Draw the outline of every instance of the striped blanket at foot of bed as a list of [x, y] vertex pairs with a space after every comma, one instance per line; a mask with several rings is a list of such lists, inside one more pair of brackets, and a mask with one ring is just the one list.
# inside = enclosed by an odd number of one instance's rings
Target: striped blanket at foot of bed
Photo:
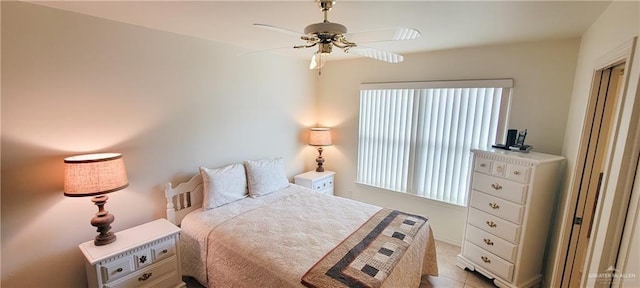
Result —
[[389, 209], [381, 209], [368, 220], [357, 230], [327, 254], [303, 275], [301, 283], [308, 287], [380, 287], [385, 279], [392, 271], [395, 266], [407, 250], [420, 230], [423, 229], [428, 220], [423, 217]]

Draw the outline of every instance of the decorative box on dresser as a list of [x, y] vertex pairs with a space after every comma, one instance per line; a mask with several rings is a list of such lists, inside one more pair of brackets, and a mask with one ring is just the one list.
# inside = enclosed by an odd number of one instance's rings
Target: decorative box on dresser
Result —
[[335, 172], [325, 170], [324, 172], [320, 172], [312, 171], [307, 172], [294, 176], [294, 180], [295, 184], [303, 186], [314, 190], [324, 194], [330, 195], [334, 195], [334, 178]]
[[534, 152], [524, 153], [502, 150], [473, 150], [473, 159], [467, 217], [462, 249], [457, 258], [457, 266], [477, 271], [489, 278], [494, 279], [494, 283], [499, 287], [528, 287], [538, 285], [542, 279], [542, 266], [549, 227], [562, 174], [564, 157]]
[[165, 219], [159, 219], [154, 221], [116, 233], [117, 240], [110, 244], [102, 246], [95, 246], [92, 240], [78, 245], [85, 257], [85, 265], [89, 287], [109, 288], [114, 287], [157, 287], [164, 288], [187, 287], [183, 280], [180, 266], [179, 235], [180, 229]]

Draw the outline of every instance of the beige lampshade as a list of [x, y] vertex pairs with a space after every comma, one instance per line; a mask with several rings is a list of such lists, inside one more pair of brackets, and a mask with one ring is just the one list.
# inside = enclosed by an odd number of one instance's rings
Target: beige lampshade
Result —
[[310, 128], [309, 143], [309, 145], [314, 146], [327, 146], [332, 145], [332, 141], [330, 128]]
[[64, 159], [65, 166], [64, 171], [64, 195], [71, 197], [93, 196], [112, 192], [126, 188], [128, 185], [128, 181], [125, 167], [122, 155], [118, 153], [102, 153], [98, 154], [91, 154], [69, 157]]

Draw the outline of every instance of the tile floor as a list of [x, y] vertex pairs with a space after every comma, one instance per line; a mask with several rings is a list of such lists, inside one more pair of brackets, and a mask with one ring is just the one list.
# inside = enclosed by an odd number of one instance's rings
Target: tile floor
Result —
[[[476, 272], [461, 269], [456, 266], [456, 258], [460, 251], [460, 247], [439, 241], [436, 241], [436, 246], [438, 262], [439, 276], [435, 277], [431, 276], [427, 276], [423, 277], [422, 282], [419, 288], [438, 288], [442, 287], [447, 288], [491, 288], [495, 287], [491, 281]], [[188, 288], [199, 288], [204, 287], [192, 278], [184, 277], [186, 283]]]
[[488, 279], [476, 272], [462, 269], [456, 266], [456, 258], [460, 251], [460, 247], [440, 241], [436, 241], [436, 246], [439, 274], [437, 277], [429, 276], [422, 277], [422, 282], [419, 288], [437, 288], [441, 287], [452, 288], [491, 288], [496, 287], [491, 280]]

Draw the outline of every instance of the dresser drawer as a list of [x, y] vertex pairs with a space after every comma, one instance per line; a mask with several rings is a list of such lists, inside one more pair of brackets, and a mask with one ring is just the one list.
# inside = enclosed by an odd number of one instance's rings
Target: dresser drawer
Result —
[[511, 281], [513, 273], [514, 267], [512, 263], [508, 262], [493, 254], [469, 242], [465, 242], [463, 255], [468, 259], [474, 262], [480, 266], [494, 273], [500, 277], [508, 281]]
[[471, 194], [470, 206], [514, 223], [518, 224], [522, 223], [522, 218], [524, 210], [524, 206], [499, 198], [477, 191], [473, 191]]
[[491, 169], [492, 161], [488, 159], [484, 158], [476, 158], [474, 166], [474, 170], [482, 173], [489, 174], [491, 173]]
[[530, 171], [531, 171], [530, 167], [520, 166], [521, 165], [508, 164], [507, 167], [505, 178], [518, 182], [523, 183], [528, 183], [530, 175]]
[[514, 264], [516, 258], [517, 246], [494, 235], [484, 231], [472, 225], [468, 225], [466, 233], [466, 240]]
[[[130, 287], [156, 287], [157, 283], [171, 276], [178, 277], [175, 274], [177, 270], [177, 260], [174, 255], [164, 260], [153, 264], [144, 269], [142, 269], [124, 278], [114, 282], [108, 283], [105, 287], [113, 288]], [[174, 281], [170, 283], [176, 283]]]
[[484, 192], [491, 195], [514, 202], [520, 204], [524, 204], [526, 201], [526, 192], [528, 186], [501, 178], [478, 173], [474, 173], [473, 176], [472, 189]]
[[512, 223], [490, 214], [481, 211], [474, 208], [469, 208], [469, 212], [468, 223], [477, 227], [483, 230], [499, 237], [512, 243], [517, 244], [518, 242], [520, 231], [520, 226]]
[[135, 269], [133, 258], [131, 255], [114, 260], [105, 263], [100, 266], [100, 270], [104, 282], [109, 282], [114, 281], [123, 277], [136, 270]]

